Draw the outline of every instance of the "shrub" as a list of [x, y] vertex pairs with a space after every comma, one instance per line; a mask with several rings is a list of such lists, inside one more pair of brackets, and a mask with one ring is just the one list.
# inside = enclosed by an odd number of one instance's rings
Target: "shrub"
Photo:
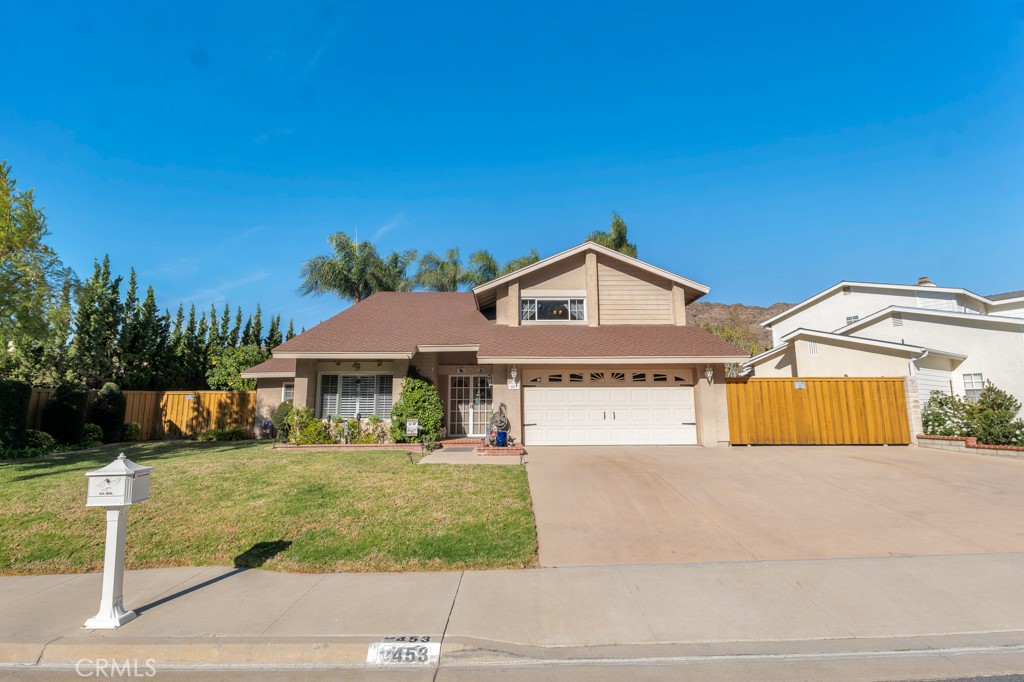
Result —
[[285, 419], [288, 430], [288, 442], [291, 444], [300, 444], [299, 441], [302, 430], [311, 423], [316, 420], [313, 410], [307, 406], [302, 408], [294, 408], [290, 411]]
[[25, 448], [35, 450], [51, 450], [56, 444], [55, 439], [49, 434], [40, 430], [28, 429], [25, 434]]
[[129, 422], [122, 425], [121, 440], [128, 442], [133, 442], [141, 440], [141, 427], [139, 423], [135, 422]]
[[127, 403], [127, 399], [117, 384], [108, 381], [100, 389], [93, 405], [91, 416], [92, 422], [100, 426], [103, 432], [103, 443], [109, 443], [117, 441], [121, 437]]
[[[418, 377], [411, 368], [410, 374], [404, 380], [400, 396], [392, 409], [391, 422], [391, 435], [395, 442], [413, 442], [421, 440], [428, 442], [436, 442], [440, 437], [440, 432], [443, 421], [444, 409], [437, 388], [427, 380]], [[420, 430], [420, 438], [406, 437], [406, 420], [415, 418], [419, 420]]]
[[31, 386], [27, 383], [19, 381], [5, 380], [0, 382], [0, 445], [6, 448], [20, 448], [25, 445], [26, 429], [32, 392]]
[[945, 394], [939, 391], [933, 391], [922, 412], [922, 421], [924, 432], [928, 435], [951, 436], [967, 436], [968, 412], [971, 403], [958, 396]]
[[84, 386], [74, 384], [61, 384], [56, 389], [44, 407], [42, 417], [42, 429], [55, 438], [58, 444], [72, 445], [83, 442], [88, 393]]
[[315, 419], [309, 422], [298, 431], [297, 438], [292, 438], [291, 441], [301, 445], [312, 444], [332, 444], [336, 442], [328, 424], [322, 420]]
[[281, 402], [274, 412], [271, 418], [271, 422], [276, 430], [278, 437], [287, 440], [290, 428], [288, 418], [293, 410], [293, 404], [291, 400]]
[[217, 428], [208, 430], [198, 435], [195, 439], [200, 442], [224, 442], [245, 440], [247, 436], [245, 429], [241, 427], [232, 427], [230, 428]]
[[989, 382], [984, 387], [978, 400], [970, 405], [967, 416], [968, 434], [976, 438], [982, 443], [994, 445], [1020, 445], [1024, 434], [1024, 422], [1016, 417], [1022, 404], [1016, 398]]
[[83, 432], [83, 436], [81, 442], [82, 447], [87, 448], [95, 447], [99, 445], [103, 442], [103, 430], [99, 425], [92, 423], [88, 423], [84, 425]]

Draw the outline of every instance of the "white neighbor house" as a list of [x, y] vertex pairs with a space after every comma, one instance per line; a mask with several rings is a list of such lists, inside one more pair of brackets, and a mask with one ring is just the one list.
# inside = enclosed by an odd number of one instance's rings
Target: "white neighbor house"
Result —
[[748, 372], [757, 377], [912, 377], [922, 406], [933, 390], [975, 398], [987, 380], [1024, 401], [1024, 291], [982, 296], [961, 288], [939, 287], [923, 276], [916, 285], [906, 285], [843, 281], [762, 323], [773, 335], [773, 348], [743, 363]]

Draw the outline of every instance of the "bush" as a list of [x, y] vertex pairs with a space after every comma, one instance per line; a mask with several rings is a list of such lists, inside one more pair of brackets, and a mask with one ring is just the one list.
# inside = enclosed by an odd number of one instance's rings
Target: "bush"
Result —
[[327, 423], [318, 419], [308, 422], [308, 423], [298, 431], [297, 438], [292, 438], [290, 442], [301, 445], [312, 444], [332, 444], [336, 442]]
[[288, 442], [291, 444], [300, 444], [299, 441], [302, 430], [311, 423], [316, 420], [312, 409], [307, 407], [302, 408], [293, 408], [284, 419], [288, 429]]
[[26, 429], [32, 392], [31, 386], [25, 382], [9, 380], [0, 381], [0, 446], [7, 448], [20, 448], [25, 446]]
[[1022, 404], [1015, 397], [989, 383], [984, 387], [978, 400], [970, 405], [968, 413], [968, 433], [982, 443], [994, 445], [1024, 445], [1024, 422], [1016, 417]]
[[135, 442], [141, 440], [141, 427], [139, 423], [135, 422], [130, 422], [122, 425], [121, 438], [123, 441], [130, 442]]
[[91, 416], [92, 422], [100, 426], [103, 433], [103, 443], [115, 442], [121, 437], [127, 403], [127, 399], [117, 384], [108, 381], [100, 388], [92, 408]]
[[[432, 383], [420, 377], [413, 368], [404, 380], [400, 396], [392, 410], [391, 419], [391, 435], [395, 442], [416, 442], [420, 440], [433, 443], [439, 440], [444, 413], [444, 408], [437, 389]], [[418, 419], [420, 427], [420, 438], [406, 437], [406, 421], [413, 418]]]
[[92, 423], [84, 424], [82, 441], [80, 441], [83, 448], [89, 448], [99, 446], [103, 441], [103, 430], [99, 425]]
[[247, 434], [245, 429], [240, 427], [232, 427], [230, 428], [217, 428], [208, 430], [198, 435], [195, 439], [200, 442], [225, 442], [246, 440]]
[[945, 394], [939, 391], [933, 391], [922, 413], [922, 421], [924, 433], [928, 435], [951, 436], [965, 436], [967, 429], [968, 419], [967, 415], [971, 404], [965, 399], [958, 396]]
[[933, 392], [921, 414], [925, 434], [946, 436], [973, 437], [983, 444], [1024, 446], [1024, 421], [1016, 417], [1020, 409], [1020, 401], [988, 382], [983, 389], [978, 401], [971, 402], [964, 398]]
[[61, 384], [56, 389], [44, 407], [42, 417], [42, 429], [55, 438], [57, 444], [72, 445], [83, 442], [88, 393], [84, 386], [74, 384]]
[[39, 430], [30, 429], [26, 430], [24, 447], [28, 449], [37, 450], [51, 450], [56, 444], [55, 439], [47, 433]]
[[287, 419], [293, 410], [293, 402], [289, 400], [279, 404], [271, 417], [271, 421], [279, 437], [287, 441], [290, 427]]

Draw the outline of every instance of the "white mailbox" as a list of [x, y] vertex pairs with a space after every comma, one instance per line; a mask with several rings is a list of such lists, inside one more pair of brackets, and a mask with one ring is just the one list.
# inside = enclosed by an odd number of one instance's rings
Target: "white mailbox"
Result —
[[149, 499], [151, 473], [155, 467], [142, 466], [128, 460], [122, 452], [115, 461], [99, 470], [87, 472], [88, 482], [87, 507], [117, 507], [129, 505]]

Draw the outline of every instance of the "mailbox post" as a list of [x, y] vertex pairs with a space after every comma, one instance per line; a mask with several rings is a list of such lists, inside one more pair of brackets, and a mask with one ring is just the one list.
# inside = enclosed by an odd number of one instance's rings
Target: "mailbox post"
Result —
[[106, 509], [106, 538], [101, 602], [98, 613], [83, 625], [89, 629], [111, 629], [116, 628], [134, 619], [137, 614], [133, 611], [125, 611], [123, 604], [123, 583], [128, 511], [132, 504], [149, 499], [151, 473], [154, 468], [139, 465], [128, 460], [122, 452], [115, 461], [99, 470], [87, 472], [88, 484], [87, 507], [102, 507]]

